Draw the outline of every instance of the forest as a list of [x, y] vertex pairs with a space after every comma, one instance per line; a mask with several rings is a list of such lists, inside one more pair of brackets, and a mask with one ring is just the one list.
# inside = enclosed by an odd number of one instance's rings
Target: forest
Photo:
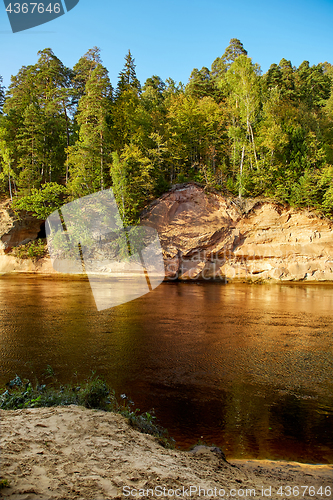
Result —
[[136, 223], [142, 208], [176, 183], [195, 181], [206, 187], [234, 197], [263, 197], [314, 210], [333, 218], [333, 65], [326, 62], [311, 66], [306, 60], [297, 68], [286, 58], [272, 65], [264, 75], [259, 65], [252, 61], [240, 40], [232, 39], [222, 55], [214, 60], [210, 68], [193, 69], [186, 85], [169, 78], [165, 82], [155, 74], [141, 85], [136, 74], [135, 60], [129, 50], [115, 88], [110, 82], [107, 68], [103, 65], [98, 47], [91, 48], [72, 68], [66, 67], [49, 48], [39, 51], [36, 65], [23, 66], [6, 90], [0, 78], [0, 191], [10, 198], [15, 209], [30, 211], [40, 218], [45, 218], [60, 205], [77, 198], [112, 186], [124, 224]]

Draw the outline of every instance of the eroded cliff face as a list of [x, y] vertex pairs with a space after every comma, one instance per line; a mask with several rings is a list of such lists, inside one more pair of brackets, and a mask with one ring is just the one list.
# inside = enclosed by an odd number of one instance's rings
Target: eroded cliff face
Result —
[[36, 239], [41, 230], [41, 227], [44, 221], [39, 220], [28, 214], [24, 214], [23, 216], [19, 217], [10, 209], [10, 205], [8, 201], [3, 201], [0, 205], [0, 250], [3, 250], [7, 251], [14, 247], [27, 243]]
[[166, 274], [169, 279], [209, 279], [216, 278], [237, 280], [268, 281], [333, 281], [333, 223], [310, 212], [297, 210], [274, 203], [252, 200], [246, 200], [241, 203], [216, 193], [210, 193], [195, 184], [189, 184], [167, 193], [153, 203], [143, 217], [141, 222], [155, 228], [159, 234], [163, 251], [166, 269]]
[[[175, 188], [153, 202], [141, 218], [143, 224], [153, 227], [158, 231], [162, 247], [167, 279], [221, 279], [247, 281], [333, 281], [333, 222], [307, 211], [298, 210], [275, 203], [248, 199], [241, 201], [225, 197], [221, 194], [208, 192], [196, 184], [187, 184]], [[55, 273], [48, 258], [35, 262], [28, 259], [20, 260], [6, 253], [12, 247], [37, 238], [42, 222], [27, 216], [20, 220], [15, 219], [7, 206], [3, 203], [0, 207], [0, 272], [28, 272]]]
[[40, 259], [38, 262], [30, 259], [18, 259], [9, 253], [12, 248], [25, 244], [38, 238], [44, 221], [35, 218], [28, 214], [23, 215], [19, 218], [10, 208], [9, 200], [0, 202], [0, 273], [21, 272], [38, 272], [50, 274], [54, 272], [51, 263], [50, 259]]

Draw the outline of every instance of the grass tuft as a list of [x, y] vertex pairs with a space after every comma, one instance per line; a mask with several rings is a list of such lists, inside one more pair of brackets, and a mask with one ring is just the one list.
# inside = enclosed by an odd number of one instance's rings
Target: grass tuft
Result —
[[10, 486], [10, 482], [6, 479], [0, 479], [0, 489], [7, 488], [11, 487]]

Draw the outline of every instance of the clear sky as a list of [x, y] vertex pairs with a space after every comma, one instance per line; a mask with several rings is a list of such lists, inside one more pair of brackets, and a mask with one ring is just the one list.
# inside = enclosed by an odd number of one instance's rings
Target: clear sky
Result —
[[138, 77], [142, 84], [147, 77], [157, 74], [164, 80], [169, 77], [186, 84], [193, 68], [209, 67], [215, 58], [222, 55], [231, 38], [239, 38], [253, 61], [259, 63], [264, 73], [273, 62], [278, 63], [283, 57], [290, 60], [296, 67], [304, 60], [308, 60], [311, 65], [326, 61], [333, 63], [333, 0], [282, 0], [278, 1], [260, 0], [169, 0], [164, 2], [156, 0], [81, 0], [75, 8], [61, 17], [41, 26], [19, 33], [12, 34], [4, 3], [0, 0], [0, 73], [4, 78], [4, 84], [8, 86], [11, 74], [16, 74], [22, 65], [34, 64], [37, 60], [37, 51], [49, 46], [65, 65], [72, 67], [87, 50], [94, 46], [100, 47], [103, 63], [108, 68], [112, 85], [116, 86], [118, 73], [122, 69], [126, 52], [130, 49], [135, 59]]

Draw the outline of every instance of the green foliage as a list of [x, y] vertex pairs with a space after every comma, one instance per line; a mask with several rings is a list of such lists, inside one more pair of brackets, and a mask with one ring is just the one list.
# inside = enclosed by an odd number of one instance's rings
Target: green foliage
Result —
[[122, 93], [128, 90], [133, 90], [137, 93], [141, 91], [141, 86], [139, 80], [137, 79], [134, 61], [135, 61], [131, 54], [130, 49], [125, 57], [125, 64], [123, 70], [119, 74], [119, 78], [116, 95], [118, 99]]
[[14, 200], [13, 205], [14, 210], [18, 211], [21, 210], [25, 210], [31, 212], [40, 219], [45, 219], [55, 210], [61, 207], [65, 202], [65, 198], [67, 191], [65, 187], [56, 183], [48, 183], [43, 185], [42, 185], [40, 189], [33, 188], [31, 194]]
[[109, 395], [109, 390], [105, 382], [98, 378], [94, 379], [91, 382], [83, 392], [83, 396], [84, 406], [87, 408], [100, 408], [105, 409], [108, 403], [107, 399]]
[[107, 170], [106, 166], [108, 155], [107, 141], [108, 135], [107, 119], [110, 109], [112, 90], [107, 71], [99, 62], [94, 69], [90, 72], [85, 85], [85, 93], [81, 98], [79, 102], [77, 117], [77, 121], [80, 126], [79, 139], [75, 144], [67, 149], [68, 154], [69, 172], [70, 176], [69, 189], [74, 197], [86, 195], [104, 189], [106, 180]]
[[260, 88], [259, 79], [260, 69], [257, 65], [252, 63], [251, 59], [242, 54], [236, 58], [225, 75], [225, 80], [227, 84], [229, 94], [227, 100], [231, 119], [228, 131], [228, 135], [232, 142], [232, 152], [233, 174], [238, 178], [238, 191], [239, 197], [246, 195], [245, 182], [249, 178], [250, 172], [259, 168], [254, 133], [253, 129], [258, 116], [260, 105]]
[[72, 77], [74, 90], [73, 95], [76, 105], [80, 99], [85, 93], [85, 87], [93, 70], [95, 70], [98, 65], [102, 63], [100, 55], [100, 49], [96, 46], [91, 49], [74, 65], [73, 70], [73, 75]]
[[317, 208], [317, 197], [318, 189], [316, 179], [311, 171], [307, 169], [297, 182], [292, 184], [290, 198], [290, 203], [294, 205], [308, 208], [313, 207]]
[[39, 239], [34, 241], [28, 242], [27, 244], [12, 248], [10, 253], [20, 259], [31, 259], [36, 261], [41, 258], [45, 257], [48, 253], [47, 244], [45, 239]]
[[113, 189], [120, 213], [125, 226], [137, 222], [141, 210], [142, 210], [147, 199], [151, 198], [153, 186], [151, 174], [153, 169], [153, 165], [150, 159], [143, 155], [143, 154], [137, 146], [131, 145], [125, 147], [120, 158], [117, 153], [113, 153], [113, 163], [111, 169], [111, 175], [113, 183]]
[[13, 154], [8, 138], [6, 129], [0, 126], [0, 156], [1, 164], [2, 168], [0, 174], [0, 181], [8, 183], [8, 188], [11, 200], [13, 199], [12, 188], [12, 182], [15, 188], [15, 173], [12, 167], [12, 158]]
[[186, 93], [197, 98], [212, 96], [217, 100], [219, 99], [219, 95], [218, 88], [215, 84], [215, 82], [212, 77], [212, 75], [208, 68], [204, 67], [199, 71], [196, 67], [192, 72], [190, 76], [189, 81], [186, 87]]
[[320, 175], [318, 184], [319, 188], [323, 189], [323, 198], [321, 206], [322, 209], [325, 214], [332, 216], [333, 212], [333, 165], [325, 165]]
[[172, 182], [176, 178], [178, 183], [182, 175], [183, 178], [192, 179], [200, 172], [205, 180], [205, 173], [211, 169], [217, 178], [219, 174], [219, 164], [221, 164], [226, 133], [225, 126], [225, 114], [220, 106], [210, 97], [205, 97], [199, 100], [191, 96], [181, 94], [173, 97], [169, 105], [168, 118], [168, 142], [169, 156], [172, 167]]
[[243, 55], [247, 56], [247, 52], [244, 48], [242, 42], [238, 39], [234, 38], [230, 40], [229, 46], [225, 50], [224, 54], [220, 57], [216, 58], [211, 67], [211, 73], [213, 78], [221, 78], [222, 74], [228, 70], [232, 64], [239, 56]]
[[22, 67], [12, 80], [5, 97], [0, 77], [0, 188], [12, 198], [14, 206], [31, 211], [42, 219], [63, 203], [67, 194], [70, 200], [110, 187], [114, 189], [120, 212], [125, 224], [136, 222], [142, 209], [152, 198], [164, 193], [173, 183], [194, 180], [208, 187], [229, 191], [236, 196], [268, 196], [297, 206], [314, 207], [328, 215], [332, 215], [333, 188], [329, 174], [333, 164], [333, 68], [329, 62], [312, 66], [305, 60], [297, 67], [285, 58], [271, 66], [263, 76], [259, 65], [252, 62], [240, 40], [233, 38], [221, 57], [217, 57], [211, 65], [193, 69], [186, 87], [170, 78], [163, 82], [157, 74], [148, 78], [142, 88], [136, 74], [135, 61], [130, 51], [126, 54], [124, 68], [120, 71], [115, 93], [97, 47], [90, 49], [72, 69], [65, 67], [49, 48], [39, 51], [37, 64]]
[[51, 49], [47, 48], [39, 52], [39, 61], [33, 66], [23, 67], [16, 76], [12, 77], [3, 109], [5, 114], [4, 125], [7, 131], [7, 141], [11, 151], [12, 161], [11, 161], [17, 180], [17, 185], [23, 194], [30, 194], [32, 188], [37, 188], [47, 181], [59, 181], [62, 175], [66, 158], [65, 149], [68, 144], [70, 132], [71, 94], [71, 70], [65, 67], [53, 53]]
[[6, 479], [0, 479], [0, 489], [9, 488], [10, 486], [10, 482]]

